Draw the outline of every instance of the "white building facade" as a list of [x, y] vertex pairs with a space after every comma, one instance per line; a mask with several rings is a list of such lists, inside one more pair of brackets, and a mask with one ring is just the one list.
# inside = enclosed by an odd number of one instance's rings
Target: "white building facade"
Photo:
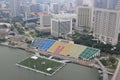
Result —
[[93, 36], [97, 38], [101, 41], [109, 44], [116, 45], [118, 42], [118, 38], [120, 23], [120, 15], [119, 11], [112, 10], [102, 9], [97, 9], [97, 7], [94, 11], [94, 17], [93, 22], [94, 20], [93, 27]]
[[72, 20], [66, 19], [52, 19], [51, 22], [51, 35], [53, 35], [55, 37], [61, 37], [68, 34], [72, 34]]
[[77, 8], [77, 18], [76, 27], [81, 27], [87, 29], [87, 31], [90, 31], [88, 32], [92, 31], [93, 15], [93, 8], [92, 8], [88, 6], [81, 6]]
[[51, 25], [51, 15], [49, 14], [44, 14], [40, 15], [40, 26], [43, 27], [50, 27]]

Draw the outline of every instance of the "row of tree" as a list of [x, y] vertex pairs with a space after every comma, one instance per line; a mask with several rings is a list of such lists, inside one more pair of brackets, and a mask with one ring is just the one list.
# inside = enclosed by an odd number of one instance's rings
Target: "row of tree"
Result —
[[[119, 43], [115, 46], [113, 46], [109, 44], [104, 44], [101, 42], [96, 43], [98, 42], [96, 41], [91, 40], [93, 39], [93, 36], [89, 35], [79, 35], [79, 38], [73, 38], [73, 41], [77, 44], [85, 45], [88, 46], [100, 49], [101, 51], [101, 52], [113, 54], [120, 54], [120, 43]], [[115, 48], [113, 51], [112, 48], [113, 48], [115, 47]]]

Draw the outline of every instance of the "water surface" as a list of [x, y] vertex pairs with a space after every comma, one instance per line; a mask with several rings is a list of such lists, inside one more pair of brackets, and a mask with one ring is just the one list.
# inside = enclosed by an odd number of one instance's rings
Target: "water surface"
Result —
[[99, 79], [99, 75], [96, 69], [94, 69], [86, 67], [83, 66], [70, 63], [65, 66], [64, 68], [59, 71], [54, 75], [52, 77], [48, 76], [38, 73], [31, 71], [28, 70], [17, 66], [15, 64], [20, 61], [31, 55], [31, 53], [26, 52], [22, 50], [9, 48], [7, 47], [0, 46], [0, 80], [99, 80], [98, 77]]

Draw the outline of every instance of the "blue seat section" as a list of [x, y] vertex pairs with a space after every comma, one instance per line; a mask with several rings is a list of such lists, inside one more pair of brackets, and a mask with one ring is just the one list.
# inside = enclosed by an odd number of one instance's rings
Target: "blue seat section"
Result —
[[38, 49], [41, 50], [48, 50], [55, 42], [55, 40], [47, 39], [46, 39], [39, 45]]
[[36, 48], [40, 47], [38, 46], [46, 39], [41, 38], [35, 38], [31, 45]]

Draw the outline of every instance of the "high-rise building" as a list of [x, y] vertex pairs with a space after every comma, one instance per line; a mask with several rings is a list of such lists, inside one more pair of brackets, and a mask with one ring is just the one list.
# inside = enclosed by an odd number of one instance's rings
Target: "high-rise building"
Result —
[[116, 9], [119, 10], [120, 10], [120, 0], [117, 0]]
[[94, 27], [93, 32], [93, 36], [99, 39], [100, 41], [108, 43], [114, 45], [116, 45], [118, 41], [119, 28], [120, 24], [120, 15], [119, 11], [112, 10], [102, 9], [97, 9], [97, 7], [94, 11], [94, 20], [93, 29]]
[[38, 3], [36, 4], [32, 4], [31, 7], [31, 11], [34, 12], [49, 12], [49, 5], [47, 4], [42, 4]]
[[64, 36], [68, 34], [72, 34], [72, 20], [68, 19], [55, 19], [55, 18], [51, 20], [51, 35], [53, 35], [55, 37], [60, 37]]
[[36, 4], [36, 0], [32, 0], [32, 4]]
[[30, 16], [31, 10], [30, 9], [30, 5], [28, 4], [26, 5], [24, 5], [23, 8], [23, 13], [26, 21]]
[[40, 8], [40, 4], [33, 4], [29, 7], [31, 7], [31, 12], [41, 12], [43, 10]]
[[116, 9], [117, 1], [118, 0], [108, 0], [108, 8], [111, 9]]
[[75, 0], [75, 4], [77, 6], [75, 7], [80, 6], [83, 4], [83, 0]]
[[[117, 10], [119, 10], [120, 12], [120, 0], [117, 0], [116, 9]], [[120, 26], [119, 28], [119, 32], [120, 34]], [[120, 35], [119, 35], [119, 36], [120, 36]]]
[[40, 8], [41, 8], [43, 12], [49, 12], [49, 5], [47, 4], [40, 4]]
[[107, 4], [108, 0], [94, 0], [94, 6], [97, 8], [107, 8]]
[[80, 27], [84, 29], [85, 29], [90, 32], [91, 30], [92, 32], [92, 28], [93, 16], [93, 9], [91, 7], [87, 6], [79, 6], [77, 9], [77, 22], [76, 27]]
[[20, 11], [19, 13], [20, 9], [20, 2], [21, 4], [20, 0], [9, 0], [10, 10], [10, 16], [13, 17], [20, 16]]
[[54, 3], [53, 5], [52, 3], [52, 12], [56, 14], [59, 14], [60, 10], [60, 5], [58, 3]]
[[50, 3], [52, 1], [50, 0], [36, 0], [37, 3], [42, 3], [40, 4], [46, 3]]
[[51, 23], [51, 15], [49, 14], [44, 14], [40, 15], [40, 26], [43, 27], [50, 27]]
[[94, 0], [94, 7], [98, 8], [109, 9], [116, 9], [117, 4], [118, 6], [119, 0]]

